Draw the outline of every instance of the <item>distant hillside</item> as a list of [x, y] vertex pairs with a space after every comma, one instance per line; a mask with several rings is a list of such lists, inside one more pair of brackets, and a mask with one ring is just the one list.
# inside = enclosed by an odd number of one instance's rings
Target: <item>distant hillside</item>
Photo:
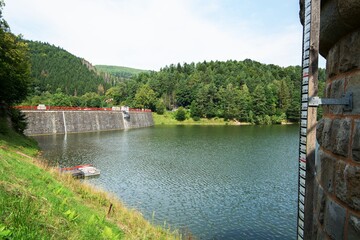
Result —
[[45, 43], [34, 41], [27, 41], [29, 47], [31, 59], [32, 70], [31, 74], [34, 79], [33, 90], [36, 95], [46, 91], [53, 93], [59, 88], [65, 93], [69, 95], [82, 95], [88, 92], [104, 92], [118, 81], [118, 78], [111, 76], [108, 74], [102, 74], [96, 70], [97, 69], [87, 61], [76, 56], [59, 47]]
[[149, 72], [151, 71], [147, 70], [144, 70], [126, 67], [118, 66], [100, 65], [95, 65], [96, 69], [99, 71], [111, 74], [112, 75], [121, 78], [128, 79], [140, 73]]

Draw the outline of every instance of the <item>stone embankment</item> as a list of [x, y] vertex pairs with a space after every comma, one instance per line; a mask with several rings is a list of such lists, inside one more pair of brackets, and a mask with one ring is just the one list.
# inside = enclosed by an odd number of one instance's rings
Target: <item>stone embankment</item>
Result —
[[26, 116], [28, 124], [25, 134], [28, 135], [55, 134], [90, 132], [102, 131], [119, 130], [138, 128], [153, 126], [154, 124], [151, 111], [132, 111], [128, 112], [129, 118], [123, 111], [98, 111], [94, 110], [88, 111], [75, 111], [67, 110], [62, 111], [58, 110], [54, 111], [48, 110], [21, 110]]

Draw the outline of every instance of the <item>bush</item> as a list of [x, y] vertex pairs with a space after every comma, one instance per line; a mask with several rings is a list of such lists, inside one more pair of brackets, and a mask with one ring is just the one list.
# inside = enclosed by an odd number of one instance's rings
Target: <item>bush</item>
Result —
[[272, 123], [271, 117], [267, 115], [265, 115], [263, 119], [264, 120], [264, 124], [269, 125], [273, 124]]
[[186, 118], [186, 111], [183, 107], [179, 107], [175, 114], [175, 119], [179, 121], [184, 121]]
[[200, 121], [200, 117], [198, 116], [194, 116], [191, 118], [195, 121]]
[[2, 116], [0, 116], [0, 134], [5, 134], [9, 132], [7, 121], [6, 117]]
[[159, 100], [156, 104], [156, 113], [160, 115], [163, 115], [166, 109], [166, 107], [163, 101], [161, 100]]
[[11, 120], [13, 129], [17, 132], [21, 134], [23, 134], [25, 129], [26, 129], [27, 125], [26, 118], [25, 114], [23, 113], [19, 110], [14, 108], [11, 108], [7, 111], [9, 111], [9, 115]]
[[279, 114], [281, 115], [275, 115], [271, 116], [272, 123], [276, 124], [280, 124], [285, 121], [286, 121], [286, 114], [284, 113]]

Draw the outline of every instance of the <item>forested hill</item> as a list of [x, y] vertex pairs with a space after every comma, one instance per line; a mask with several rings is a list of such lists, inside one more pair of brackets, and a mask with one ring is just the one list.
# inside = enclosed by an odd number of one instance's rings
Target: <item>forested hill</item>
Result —
[[[35, 80], [32, 93], [23, 104], [36, 105], [41, 103], [51, 105], [101, 107], [120, 105], [125, 105], [136, 108], [149, 108], [160, 113], [182, 107], [188, 110], [189, 115], [194, 119], [215, 117], [255, 123], [259, 124], [278, 123], [285, 121], [298, 121], [300, 109], [301, 70], [300, 66], [281, 67], [273, 64], [263, 64], [253, 60], [247, 59], [243, 61], [230, 60], [226, 61], [214, 61], [194, 63], [172, 64], [163, 68], [159, 72], [109, 66], [102, 66], [94, 67], [88, 62], [75, 56], [60, 48], [47, 44], [29, 41], [28, 43], [31, 54], [32, 70], [32, 75]], [[325, 69], [319, 69], [319, 95], [323, 92]]]
[[126, 67], [118, 66], [100, 65], [95, 65], [96, 69], [99, 71], [106, 73], [108, 73], [119, 78], [124, 79], [129, 79], [134, 76], [140, 73], [149, 72], [148, 70], [144, 70]]
[[[272, 122], [280, 122], [286, 120], [299, 120], [300, 102], [301, 66], [296, 66], [282, 67], [270, 64], [271, 65], [264, 64], [248, 59], [242, 61], [236, 61], [230, 60], [225, 62], [215, 61], [196, 63], [171, 65], [164, 68], [157, 72], [153, 72], [145, 74], [140, 74], [136, 77], [136, 81], [147, 85], [151, 89], [155, 91], [156, 97], [162, 99], [168, 109], [182, 106], [190, 109], [192, 117], [224, 117], [230, 119], [237, 119], [241, 121], [253, 122], [261, 124]], [[320, 82], [319, 87], [321, 93], [325, 76], [325, 71], [321, 68], [319, 74]]]
[[34, 41], [26, 41], [30, 50], [31, 70], [31, 75], [34, 80], [32, 88], [34, 96], [47, 91], [54, 94], [59, 87], [63, 93], [70, 95], [82, 95], [88, 92], [99, 92], [103, 93], [118, 81], [116, 77], [106, 74], [98, 72], [90, 63], [83, 59], [77, 57], [61, 48], [45, 43]]

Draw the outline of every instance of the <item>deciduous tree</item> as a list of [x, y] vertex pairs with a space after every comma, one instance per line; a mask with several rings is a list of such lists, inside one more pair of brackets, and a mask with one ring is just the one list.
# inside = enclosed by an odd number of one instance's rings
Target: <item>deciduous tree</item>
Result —
[[26, 98], [28, 92], [28, 88], [31, 82], [29, 57], [27, 44], [22, 41], [20, 37], [12, 34], [8, 25], [2, 16], [2, 7], [4, 6], [4, 2], [0, 0], [0, 103], [3, 102], [10, 105], [18, 103]]
[[153, 110], [151, 111], [155, 111], [155, 106], [157, 101], [155, 92], [151, 89], [149, 85], [145, 84], [146, 85], [141, 86], [136, 93], [134, 101], [135, 107], [140, 108], [147, 108]]

